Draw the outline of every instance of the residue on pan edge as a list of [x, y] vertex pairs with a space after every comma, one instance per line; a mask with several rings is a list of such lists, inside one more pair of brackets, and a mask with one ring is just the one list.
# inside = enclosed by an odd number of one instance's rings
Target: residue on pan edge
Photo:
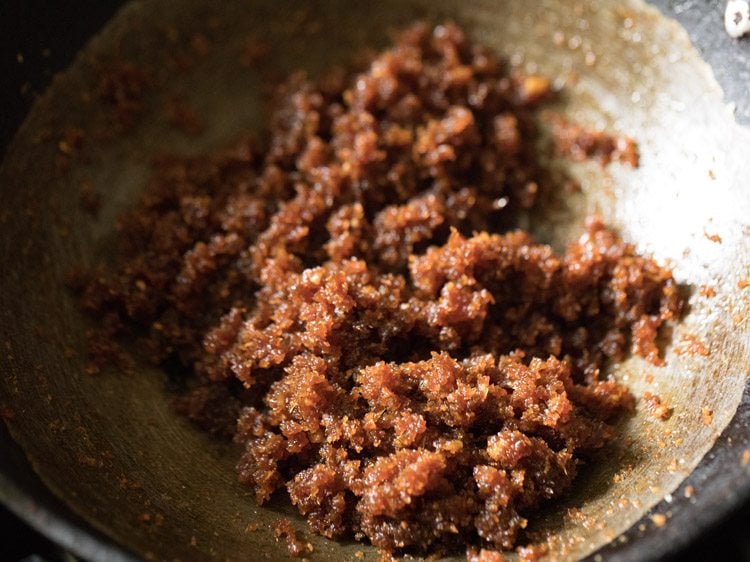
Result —
[[[117, 358], [115, 338], [140, 334], [153, 361], [183, 374], [190, 388], [177, 404], [190, 417], [215, 434], [231, 434], [246, 447], [238, 471], [261, 504], [282, 487], [316, 532], [331, 538], [366, 538], [387, 552], [452, 552], [459, 548], [510, 549], [524, 542], [523, 530], [538, 508], [567, 491], [580, 463], [591, 461], [613, 435], [613, 421], [633, 408], [634, 400], [626, 388], [600, 372], [630, 351], [661, 364], [656, 341], [661, 325], [678, 317], [682, 302], [670, 272], [638, 254], [594, 217], [587, 221], [583, 235], [560, 256], [516, 227], [519, 216], [563, 188], [548, 168], [539, 141], [537, 109], [552, 94], [546, 78], [509, 71], [488, 50], [467, 40], [458, 26], [417, 24], [359, 74], [337, 69], [315, 83], [296, 73], [279, 88], [266, 144], [246, 140], [218, 153], [189, 159], [161, 158], [138, 206], [121, 220], [122, 247], [118, 270], [94, 272], [75, 281], [87, 309], [100, 316], [105, 337], [97, 340], [98, 351]], [[571, 155], [638, 163], [632, 140], [587, 131], [555, 119], [558, 149]]]

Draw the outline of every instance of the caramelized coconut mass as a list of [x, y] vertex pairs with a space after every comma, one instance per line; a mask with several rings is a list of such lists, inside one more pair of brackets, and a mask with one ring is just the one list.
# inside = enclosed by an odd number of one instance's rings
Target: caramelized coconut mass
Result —
[[[548, 80], [508, 70], [489, 50], [468, 41], [458, 26], [416, 24], [360, 73], [336, 71], [315, 82], [295, 73], [278, 89], [266, 143], [243, 141], [224, 151], [190, 159], [161, 158], [139, 204], [120, 221], [119, 265], [90, 275], [81, 285], [84, 306], [99, 316], [106, 339], [137, 335], [147, 355], [187, 385], [178, 409], [216, 435], [231, 434], [245, 449], [238, 465], [239, 479], [253, 489], [259, 504], [284, 489], [314, 531], [328, 537], [366, 539], [386, 551], [419, 553], [511, 549], [521, 542], [529, 518], [569, 488], [579, 466], [612, 439], [614, 421], [635, 404], [627, 388], [602, 374], [602, 368], [631, 352], [660, 363], [656, 341], [661, 325], [677, 317], [682, 303], [670, 271], [639, 255], [596, 218], [587, 220], [581, 236], [560, 255], [512, 226], [519, 211], [534, 206], [538, 194], [559, 189], [542, 166], [535, 109], [551, 94]], [[634, 142], [596, 143], [595, 157], [637, 163]], [[589, 134], [567, 126], [564, 145], [581, 146], [571, 134]]]

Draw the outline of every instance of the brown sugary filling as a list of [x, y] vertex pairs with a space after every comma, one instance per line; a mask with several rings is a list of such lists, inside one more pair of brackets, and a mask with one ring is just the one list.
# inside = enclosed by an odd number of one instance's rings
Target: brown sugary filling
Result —
[[[261, 504], [283, 487], [314, 531], [328, 537], [366, 539], [387, 551], [434, 552], [461, 548], [508, 549], [523, 541], [522, 530], [544, 504], [568, 490], [579, 466], [613, 437], [613, 422], [635, 402], [626, 387], [602, 375], [601, 368], [632, 351], [658, 364], [657, 335], [662, 324], [677, 317], [682, 302], [670, 271], [636, 252], [596, 218], [587, 220], [582, 236], [561, 255], [512, 226], [519, 211], [533, 206], [541, 193], [560, 188], [542, 164], [536, 110], [551, 94], [549, 80], [511, 71], [488, 50], [469, 41], [456, 25], [415, 24], [361, 73], [335, 71], [316, 82], [296, 74], [279, 87], [266, 142], [241, 141], [227, 150], [189, 159], [161, 158], [138, 205], [121, 220], [117, 267], [91, 274], [82, 285], [84, 305], [101, 317], [99, 351], [128, 333], [139, 338], [144, 353], [189, 387], [178, 400], [181, 411], [215, 434], [230, 434], [245, 447], [237, 471]], [[634, 142], [589, 132], [558, 121], [558, 148], [580, 158], [618, 159], [637, 165]]]

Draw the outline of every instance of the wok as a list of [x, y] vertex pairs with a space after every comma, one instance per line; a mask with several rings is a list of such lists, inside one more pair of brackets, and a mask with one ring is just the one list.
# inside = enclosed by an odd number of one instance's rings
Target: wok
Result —
[[[163, 374], [139, 363], [133, 374], [110, 373], [94, 378], [84, 373], [84, 332], [92, 326], [64, 285], [66, 274], [106, 257], [112, 242], [114, 218], [131, 204], [147, 179], [150, 159], [155, 153], [198, 153], [263, 125], [262, 90], [268, 79], [301, 67], [314, 74], [337, 62], [347, 62], [359, 48], [384, 45], [389, 31], [417, 18], [457, 20], [475, 37], [529, 69], [553, 77], [566, 93], [556, 108], [582, 123], [628, 132], [638, 140], [643, 160], [638, 170], [582, 164], [569, 166], [584, 188], [562, 208], [534, 218], [530, 224], [540, 240], [560, 246], [579, 229], [584, 215], [595, 210], [641, 250], [673, 265], [675, 276], [689, 295], [689, 310], [666, 346], [667, 365], [659, 369], [633, 358], [611, 368], [640, 399], [647, 390], [657, 394], [675, 410], [669, 421], [654, 420], [641, 404], [633, 417], [624, 420], [604, 462], [586, 468], [571, 494], [551, 507], [534, 531], [551, 533], [556, 545], [550, 556], [565, 559], [650, 560], [676, 551], [750, 498], [750, 466], [741, 462], [750, 445], [750, 289], [741, 288], [750, 276], [750, 131], [738, 125], [711, 71], [680, 25], [641, 1], [545, 0], [531, 3], [498, 0], [353, 3], [337, 0], [300, 3], [265, 0], [234, 0], [221, 3], [141, 0], [126, 4], [36, 102], [8, 148], [0, 172], [3, 205], [0, 211], [0, 406], [5, 425], [0, 424], [0, 499], [20, 516], [71, 551], [91, 560], [202, 560], [287, 559], [286, 547], [273, 539], [269, 522], [286, 515], [304, 532], [304, 524], [282, 498], [261, 509], [234, 479], [235, 448], [212, 441], [173, 411]], [[99, 100], [90, 94], [101, 64], [115, 56], [129, 58], [148, 68], [156, 85], [146, 98], [147, 114], [129, 134], [99, 142], [89, 138], [74, 158], [61, 161], [60, 132], [70, 127], [87, 127], [103, 118]], [[724, 36], [712, 3], [685, 2], [679, 15], [694, 32], [729, 96], [735, 96], [737, 118], [747, 119], [750, 104], [742, 105], [747, 89], [747, 47]], [[188, 98], [210, 124], [200, 137], [187, 137], [166, 126], [160, 112], [167, 96]], [[360, 550], [372, 561], [378, 554], [365, 544], [333, 542], [304, 533], [319, 560], [353, 560]], [[264, 61], [250, 70], [237, 63], [247, 42], [259, 39], [273, 45]], [[80, 208], [80, 184], [89, 181], [105, 195], [96, 219]], [[181, 65], [176, 54], [189, 52], [196, 32], [209, 38], [210, 53]], [[709, 298], [700, 287], [711, 287], [717, 295]], [[689, 345], [698, 340], [706, 353]]]

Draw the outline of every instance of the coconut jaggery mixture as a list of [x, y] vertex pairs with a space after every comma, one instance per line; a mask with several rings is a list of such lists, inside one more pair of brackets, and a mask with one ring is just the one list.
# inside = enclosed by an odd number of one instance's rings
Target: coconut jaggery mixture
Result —
[[[471, 43], [456, 25], [415, 24], [361, 73], [336, 71], [315, 82], [295, 73], [278, 89], [265, 143], [243, 140], [228, 149], [196, 158], [160, 158], [139, 204], [121, 220], [117, 265], [91, 274], [81, 285], [83, 304], [101, 318], [100, 337], [138, 337], [147, 356], [189, 387], [178, 401], [180, 410], [211, 432], [231, 435], [245, 447], [237, 471], [261, 504], [283, 488], [315, 532], [327, 537], [367, 539], [386, 551], [424, 552], [514, 548], [533, 513], [568, 489], [578, 468], [613, 437], [613, 422], [635, 402], [627, 388], [602, 374], [602, 368], [632, 352], [659, 364], [657, 336], [662, 325], [678, 316], [682, 302], [670, 271], [637, 253], [596, 218], [588, 219], [581, 236], [560, 255], [513, 226], [519, 212], [532, 207], [540, 193], [556, 189], [542, 163], [536, 112], [552, 92], [548, 80], [511, 71], [486, 48]], [[612, 150], [635, 150], [634, 144], [613, 143]]]

